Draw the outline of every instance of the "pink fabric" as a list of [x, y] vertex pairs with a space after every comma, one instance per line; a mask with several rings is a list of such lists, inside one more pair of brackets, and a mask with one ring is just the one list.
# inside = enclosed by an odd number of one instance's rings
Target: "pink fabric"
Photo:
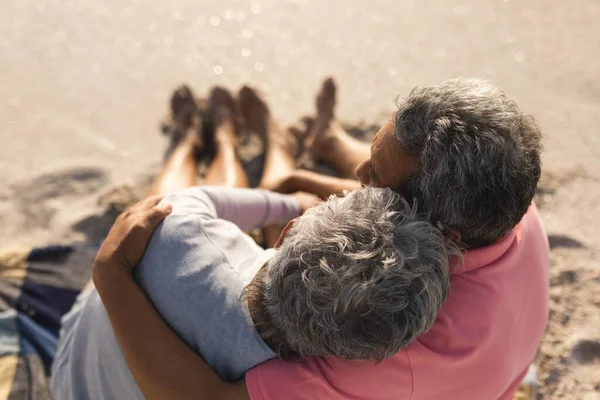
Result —
[[520, 224], [502, 239], [493, 245], [465, 253], [463, 267], [454, 271], [451, 280], [451, 292], [432, 329], [395, 356], [377, 365], [364, 362], [352, 362], [329, 358], [313, 358], [295, 362], [284, 362], [276, 358], [247, 371], [246, 383], [252, 400], [349, 399], [388, 400], [466, 400], [511, 399], [528, 367], [534, 358], [547, 321], [548, 307], [548, 280], [549, 246], [537, 209], [532, 205]]

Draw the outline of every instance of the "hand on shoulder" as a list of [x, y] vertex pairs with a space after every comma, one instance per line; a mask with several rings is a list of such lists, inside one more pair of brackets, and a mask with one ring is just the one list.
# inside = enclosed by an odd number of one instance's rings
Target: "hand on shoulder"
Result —
[[127, 210], [118, 217], [109, 232], [96, 257], [93, 269], [93, 278], [95, 283], [105, 271], [118, 269], [131, 274], [142, 258], [154, 230], [172, 210], [171, 205], [160, 203], [164, 196], [152, 196], [139, 202]]

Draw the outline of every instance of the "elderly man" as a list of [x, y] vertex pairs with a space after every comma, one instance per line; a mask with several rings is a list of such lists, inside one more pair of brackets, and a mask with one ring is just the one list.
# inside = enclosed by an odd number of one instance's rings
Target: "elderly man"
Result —
[[[143, 346], [144, 338], [127, 329], [128, 322], [115, 306], [107, 312], [114, 313], [113, 326], [122, 333], [121, 343], [129, 366], [146, 396], [153, 399], [152, 380], [161, 378], [150, 363], [138, 363], [136, 359], [172, 361], [169, 365], [169, 380], [161, 382], [162, 395], [176, 397], [270, 400], [287, 399], [510, 399], [534, 357], [546, 323], [548, 302], [548, 246], [537, 210], [531, 203], [540, 173], [540, 132], [531, 118], [521, 113], [515, 103], [490, 84], [476, 80], [453, 80], [440, 84], [416, 88], [400, 105], [394, 116], [376, 135], [370, 151], [341, 131], [333, 117], [334, 87], [331, 81], [326, 82], [317, 102], [318, 116], [314, 127], [312, 148], [316, 157], [326, 158], [348, 178], [356, 167], [361, 183], [393, 188], [428, 212], [433, 222], [462, 247], [463, 257], [455, 262], [451, 272], [450, 293], [432, 328], [404, 349], [378, 364], [325, 357], [313, 357], [294, 361], [272, 360], [248, 371], [244, 382], [233, 384], [222, 381], [176, 337], [164, 334], [164, 343], [172, 350], [167, 355]], [[309, 173], [299, 173], [280, 185], [288, 190], [302, 188], [321, 194], [344, 187], [350, 181], [325, 179]]]
[[[315, 156], [331, 163], [348, 179], [355, 173], [363, 184], [395, 189], [408, 199], [416, 199], [420, 207], [431, 215], [431, 220], [462, 246], [464, 260], [452, 270], [450, 294], [432, 329], [396, 356], [394, 362], [384, 363], [372, 370], [365, 366], [351, 368], [342, 363], [321, 374], [319, 368], [322, 360], [310, 360], [294, 365], [272, 361], [247, 373], [246, 382], [251, 398], [271, 399], [284, 397], [283, 385], [299, 384], [297, 376], [303, 375], [306, 387], [327, 388], [327, 398], [344, 398], [340, 393], [350, 393], [357, 398], [436, 399], [511, 399], [534, 357], [547, 321], [549, 248], [539, 215], [532, 201], [540, 174], [541, 132], [531, 117], [522, 113], [515, 103], [488, 82], [472, 79], [455, 79], [440, 84], [417, 87], [402, 101], [392, 119], [378, 131], [369, 150], [345, 133], [334, 119], [335, 87], [331, 80], [325, 81], [318, 99], [312, 151]], [[323, 194], [336, 183], [305, 171], [295, 174], [283, 184], [285, 190], [306, 190]], [[344, 371], [348, 380], [354, 372], [364, 377], [371, 371], [370, 381], [373, 386], [389, 388], [388, 392], [371, 392], [344, 379], [337, 371]], [[285, 393], [285, 398], [298, 399], [305, 395]], [[275, 376], [282, 386], [269, 383]], [[335, 383], [321, 385], [319, 378]]]

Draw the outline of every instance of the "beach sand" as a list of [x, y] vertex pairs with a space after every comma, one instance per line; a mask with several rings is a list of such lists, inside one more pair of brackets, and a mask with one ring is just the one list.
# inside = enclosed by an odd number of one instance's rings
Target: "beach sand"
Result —
[[[541, 399], [600, 399], [600, 240], [597, 211], [600, 200], [600, 130], [597, 123], [600, 112], [600, 2], [583, 0], [574, 5], [558, 0], [517, 2], [513, 0], [475, 1], [358, 0], [312, 1], [299, 0], [205, 1], [85, 1], [7, 0], [0, 16], [0, 122], [0, 247], [29, 246], [80, 240], [99, 240], [122, 205], [141, 195], [160, 166], [167, 142], [157, 130], [172, 89], [184, 81], [203, 95], [213, 83], [236, 89], [247, 82], [263, 90], [274, 114], [287, 124], [314, 110], [313, 98], [323, 76], [333, 75], [339, 84], [339, 118], [354, 124], [363, 121], [380, 124], [393, 113], [395, 96], [404, 96], [416, 85], [463, 75], [490, 79], [518, 101], [523, 110], [534, 115], [545, 133], [544, 172], [537, 200], [552, 244], [550, 322], [537, 360]], [[249, 157], [261, 146], [250, 140], [246, 146]]]

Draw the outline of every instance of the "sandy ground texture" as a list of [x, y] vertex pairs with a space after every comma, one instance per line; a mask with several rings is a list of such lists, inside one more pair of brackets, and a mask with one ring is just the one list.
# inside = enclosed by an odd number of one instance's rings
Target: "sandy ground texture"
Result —
[[0, 199], [0, 247], [29, 246], [79, 239], [95, 240], [103, 233], [121, 204], [141, 195], [144, 187], [160, 165], [166, 141], [157, 132], [171, 89], [184, 81], [202, 92], [215, 82], [235, 89], [246, 81], [259, 87], [266, 95], [275, 114], [288, 124], [313, 109], [313, 96], [323, 76], [334, 75], [341, 89], [339, 115], [343, 120], [381, 123], [394, 109], [394, 97], [407, 94], [413, 86], [457, 76], [473, 76], [491, 79], [536, 117], [545, 134], [544, 174], [538, 199], [552, 246], [550, 323], [538, 358], [541, 399], [600, 399], [600, 240], [597, 209], [600, 198], [599, 164], [600, 134], [597, 122], [600, 111], [600, 4], [595, 0], [582, 0], [575, 3], [558, 0], [451, 0], [447, 1], [389, 0], [341, 0], [161, 1], [5, 0], [0, 18]]

